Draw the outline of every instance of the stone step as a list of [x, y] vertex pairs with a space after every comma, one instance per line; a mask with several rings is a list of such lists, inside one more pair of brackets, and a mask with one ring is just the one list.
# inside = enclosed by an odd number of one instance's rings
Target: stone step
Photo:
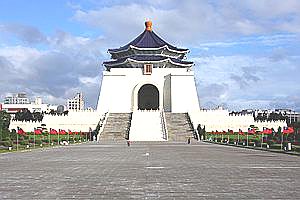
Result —
[[187, 141], [187, 138], [190, 137], [194, 137], [194, 130], [189, 120], [189, 117], [187, 113], [174, 113], [166, 112], [165, 115], [166, 122], [167, 126], [168, 134], [168, 140], [171, 141], [183, 141], [181, 142]]
[[130, 125], [132, 113], [109, 113], [106, 123], [102, 132], [101, 134], [100, 132], [100, 141], [111, 141], [124, 140], [128, 138], [128, 132]]

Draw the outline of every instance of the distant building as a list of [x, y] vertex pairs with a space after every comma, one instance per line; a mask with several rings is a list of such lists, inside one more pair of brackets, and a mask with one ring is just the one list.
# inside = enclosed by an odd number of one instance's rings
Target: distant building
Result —
[[49, 105], [42, 102], [42, 98], [41, 97], [37, 97], [36, 96], [35, 101], [31, 102], [29, 98], [26, 95], [26, 93], [18, 93], [18, 94], [10, 96], [8, 96], [4, 98], [4, 102], [1, 109], [6, 111], [6, 112], [10, 114], [14, 114], [21, 110], [26, 109], [27, 109], [31, 112], [48, 112], [48, 109]]
[[67, 102], [67, 106], [68, 110], [73, 110], [77, 111], [80, 110], [84, 110], [84, 102], [83, 95], [80, 91], [80, 93], [77, 93], [75, 97], [71, 99], [68, 99]]
[[30, 104], [30, 101], [28, 97], [27, 99], [26, 93], [19, 93], [14, 96], [9, 96], [5, 97], [4, 102], [4, 104]]

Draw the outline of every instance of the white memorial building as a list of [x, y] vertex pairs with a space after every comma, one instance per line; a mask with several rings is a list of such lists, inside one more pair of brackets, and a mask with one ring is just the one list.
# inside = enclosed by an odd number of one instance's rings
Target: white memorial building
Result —
[[[101, 112], [116, 113], [132, 113], [132, 120], [130, 125], [129, 136], [129, 140], [167, 140], [166, 133], [168, 129], [166, 126], [168, 119], [174, 117], [171, 113], [187, 113], [193, 111], [199, 111], [199, 104], [195, 82], [194, 73], [192, 69], [193, 63], [184, 59], [189, 50], [176, 47], [166, 42], [157, 35], [152, 29], [152, 22], [147, 20], [145, 30], [136, 38], [126, 45], [119, 48], [108, 50], [113, 60], [109, 61], [103, 63], [106, 69], [103, 73], [103, 77], [101, 91], [99, 98], [97, 111]], [[165, 113], [171, 115], [166, 117]]]
[[87, 132], [91, 130], [95, 130], [97, 125], [101, 128], [98, 132], [98, 140], [103, 141], [115, 141], [128, 139], [132, 141], [186, 141], [189, 137], [197, 139], [200, 137], [195, 130], [200, 124], [207, 132], [216, 131], [226, 131], [229, 129], [237, 132], [240, 130], [246, 132], [250, 126], [257, 126], [261, 131], [264, 127], [275, 129], [286, 126], [286, 121], [255, 121], [253, 115], [230, 115], [228, 111], [223, 109], [210, 110], [200, 109], [193, 70], [193, 63], [185, 59], [189, 49], [178, 48], [168, 43], [158, 36], [153, 30], [151, 21], [147, 21], [145, 29], [142, 33], [129, 43], [119, 48], [107, 50], [111, 55], [112, 60], [102, 63], [105, 67], [96, 111], [80, 110], [74, 111], [70, 111], [67, 116], [59, 116], [45, 115], [42, 122], [29, 122], [11, 121], [10, 129], [22, 128], [26, 131], [31, 131], [42, 124], [46, 125], [46, 129], [69, 129], [73, 131], [78, 131]]
[[106, 69], [103, 73], [103, 79], [100, 96], [98, 104], [98, 110], [113, 112], [133, 112], [139, 110], [163, 110], [167, 112], [185, 112], [199, 110], [198, 98], [195, 85], [194, 74], [192, 70], [193, 62], [186, 61], [184, 59], [189, 49], [180, 49], [169, 44], [159, 37], [152, 29], [152, 22], [148, 21], [144, 32], [131, 42], [123, 47], [108, 50], [113, 60], [103, 63]]

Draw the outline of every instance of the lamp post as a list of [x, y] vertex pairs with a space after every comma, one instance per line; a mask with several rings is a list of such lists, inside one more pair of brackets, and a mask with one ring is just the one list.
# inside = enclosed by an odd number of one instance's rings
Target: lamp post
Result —
[[1, 119], [0, 121], [0, 141], [2, 141], [2, 132], [3, 134], [2, 129], [3, 123]]
[[18, 136], [19, 134], [17, 132], [17, 152], [18, 150]]
[[264, 136], [262, 131], [261, 144], [261, 149], [263, 146], [263, 138]]
[[281, 132], [281, 150], [283, 150], [283, 132]]

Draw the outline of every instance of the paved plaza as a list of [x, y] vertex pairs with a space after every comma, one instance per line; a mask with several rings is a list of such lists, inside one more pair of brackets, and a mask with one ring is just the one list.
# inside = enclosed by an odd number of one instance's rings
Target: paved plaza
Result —
[[39, 149], [27, 152], [0, 154], [0, 199], [217, 199], [300, 199], [300, 157], [290, 155], [204, 143], [189, 145], [181, 143], [134, 143], [131, 147], [127, 147], [125, 143], [113, 144], [100, 144], [94, 143], [44, 149]]

